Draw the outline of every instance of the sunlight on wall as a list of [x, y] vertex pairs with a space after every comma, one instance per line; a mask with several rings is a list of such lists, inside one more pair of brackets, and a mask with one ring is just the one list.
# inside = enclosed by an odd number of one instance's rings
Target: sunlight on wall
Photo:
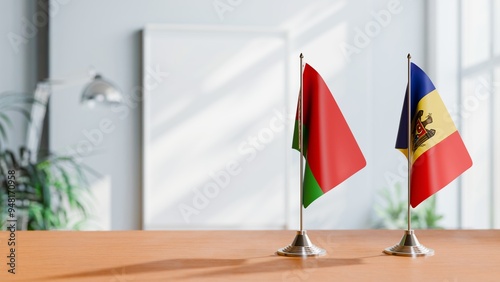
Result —
[[[147, 89], [145, 100], [145, 164], [144, 229], [176, 228], [213, 229], [225, 228], [254, 229], [298, 228], [298, 153], [290, 148], [299, 83], [298, 53], [304, 53], [304, 62], [313, 66], [326, 81], [367, 158], [374, 154], [386, 154], [379, 150], [373, 153], [370, 147], [393, 151], [392, 146], [380, 147], [380, 141], [373, 140], [372, 122], [373, 104], [394, 105], [394, 116], [399, 116], [401, 96], [397, 100], [382, 96], [375, 100], [372, 96], [380, 94], [373, 89], [372, 73], [381, 69], [390, 70], [388, 62], [397, 62], [398, 58], [372, 57], [373, 52], [382, 46], [379, 38], [399, 34], [398, 25], [392, 24], [403, 19], [399, 14], [404, 8], [399, 6], [395, 13], [387, 12], [392, 2], [381, 2], [360, 13], [355, 5], [348, 5], [346, 1], [317, 1], [289, 15], [274, 28], [220, 26], [157, 26], [145, 32], [145, 68], [158, 68], [170, 74], [167, 81], [153, 89]], [[383, 166], [370, 162], [366, 168], [322, 197], [305, 211], [308, 228], [356, 228], [367, 225], [371, 217], [371, 205], [378, 186], [369, 180], [371, 176], [384, 178], [372, 170], [384, 170]], [[380, 131], [392, 132], [396, 129], [386, 127], [377, 129], [377, 134], [388, 135]], [[348, 54], [342, 47], [351, 44], [356, 51]], [[410, 41], [399, 41], [407, 45], [416, 46]], [[374, 63], [379, 60], [384, 62], [382, 67]], [[363, 205], [364, 209], [356, 209], [355, 205]], [[381, 23], [380, 14], [386, 15]], [[358, 36], [364, 40], [361, 46]]]

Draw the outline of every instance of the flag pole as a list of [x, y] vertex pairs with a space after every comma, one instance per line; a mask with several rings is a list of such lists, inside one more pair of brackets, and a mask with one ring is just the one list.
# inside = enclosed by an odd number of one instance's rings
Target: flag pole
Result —
[[408, 121], [408, 133], [407, 137], [408, 142], [407, 146], [408, 174], [407, 182], [408, 188], [407, 215], [408, 231], [411, 231], [411, 208], [410, 204], [411, 194], [411, 177], [412, 163], [413, 153], [411, 141], [412, 129], [411, 98], [411, 56], [408, 52], [407, 59], [407, 82], [408, 92], [407, 103], [408, 113], [407, 117]]
[[434, 255], [434, 250], [425, 247], [424, 245], [420, 244], [414, 232], [411, 228], [411, 179], [413, 151], [412, 146], [412, 135], [413, 131], [411, 93], [411, 56], [408, 52], [407, 58], [408, 64], [407, 79], [407, 102], [407, 119], [408, 123], [407, 148], [408, 170], [408, 188], [407, 221], [408, 226], [399, 244], [386, 248], [383, 252], [390, 255], [405, 256], [413, 257], [428, 256]]
[[299, 119], [298, 124], [299, 145], [300, 159], [300, 171], [299, 175], [300, 183], [299, 187], [300, 187], [300, 228], [297, 232], [293, 242], [284, 248], [278, 249], [277, 254], [281, 256], [299, 257], [318, 256], [326, 255], [326, 251], [314, 245], [310, 240], [305, 229], [303, 229], [303, 197], [304, 163], [305, 155], [303, 151], [303, 122], [304, 118], [303, 111], [304, 102], [303, 91], [303, 54], [301, 53], [299, 57], [300, 59], [300, 86], [298, 108]]
[[303, 115], [303, 107], [304, 103], [303, 94], [303, 55], [301, 52], [300, 57], [300, 82], [299, 105], [299, 125], [298, 129], [299, 133], [299, 152], [301, 153], [300, 158], [300, 166], [299, 178], [300, 183], [299, 188], [300, 186], [300, 199], [299, 203], [300, 213], [300, 232], [303, 232], [303, 179], [304, 171], [303, 164], [305, 155], [303, 151], [303, 120], [304, 122]]

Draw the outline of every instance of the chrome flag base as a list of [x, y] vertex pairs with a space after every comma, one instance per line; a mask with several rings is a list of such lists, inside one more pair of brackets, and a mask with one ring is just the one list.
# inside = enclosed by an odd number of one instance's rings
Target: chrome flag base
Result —
[[383, 252], [390, 255], [405, 256], [411, 257], [430, 256], [434, 255], [434, 250], [427, 248], [421, 244], [419, 242], [413, 230], [406, 230], [404, 235], [401, 240], [399, 244], [393, 246], [385, 249]]
[[297, 235], [292, 243], [286, 247], [282, 248], [277, 251], [277, 254], [283, 256], [298, 257], [321, 256], [325, 255], [326, 251], [314, 245], [310, 240], [305, 230], [297, 231]]

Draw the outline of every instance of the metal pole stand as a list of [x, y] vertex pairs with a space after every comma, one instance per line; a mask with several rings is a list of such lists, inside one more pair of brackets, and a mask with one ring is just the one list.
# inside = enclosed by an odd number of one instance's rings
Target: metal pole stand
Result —
[[405, 256], [411, 257], [430, 256], [434, 255], [434, 250], [427, 248], [421, 244], [419, 242], [415, 234], [414, 235], [414, 230], [406, 230], [404, 235], [401, 240], [400, 243], [393, 246], [385, 249], [383, 252], [390, 255]]
[[297, 231], [297, 235], [292, 243], [286, 247], [282, 248], [277, 251], [277, 254], [282, 256], [301, 257], [318, 256], [322, 256], [326, 254], [326, 251], [314, 245], [310, 240], [305, 230]]

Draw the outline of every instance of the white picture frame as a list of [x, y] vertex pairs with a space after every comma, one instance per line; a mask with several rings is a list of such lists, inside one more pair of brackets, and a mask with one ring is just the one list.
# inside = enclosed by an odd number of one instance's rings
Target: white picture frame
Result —
[[294, 123], [289, 114], [290, 76], [288, 35], [285, 31], [254, 28], [219, 26], [147, 25], [143, 32], [143, 97], [142, 106], [143, 138], [142, 142], [143, 192], [143, 230], [170, 229], [286, 229], [288, 209], [288, 167], [291, 151], [291, 129]]

